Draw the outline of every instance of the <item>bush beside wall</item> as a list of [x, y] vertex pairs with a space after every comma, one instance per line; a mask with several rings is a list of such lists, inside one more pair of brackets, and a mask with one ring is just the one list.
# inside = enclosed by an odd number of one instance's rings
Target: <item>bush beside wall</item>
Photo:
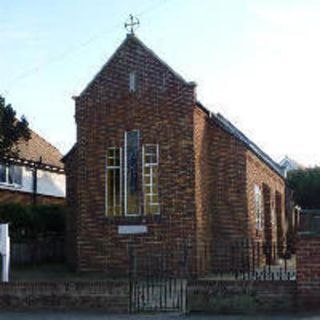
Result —
[[32, 205], [10, 204], [0, 204], [0, 223], [9, 223], [9, 232], [12, 242], [22, 242], [26, 240], [31, 240], [40, 238], [50, 234], [55, 234], [63, 236], [65, 232], [65, 218], [66, 210], [63, 206], [55, 205]]

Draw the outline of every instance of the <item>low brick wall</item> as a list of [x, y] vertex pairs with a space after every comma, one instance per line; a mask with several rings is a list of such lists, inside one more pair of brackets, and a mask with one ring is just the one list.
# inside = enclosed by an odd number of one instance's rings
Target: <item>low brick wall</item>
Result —
[[295, 310], [296, 302], [296, 288], [297, 286], [295, 281], [216, 281], [196, 280], [188, 283], [187, 294], [187, 303], [188, 311], [193, 312], [203, 312], [225, 314], [249, 314], [262, 312], [266, 313], [281, 312], [291, 312]]
[[320, 309], [320, 240], [320, 233], [303, 233], [305, 234], [300, 234], [298, 244], [297, 253], [297, 287], [299, 299], [299, 307], [309, 310], [310, 308], [315, 309]]
[[103, 310], [114, 313], [127, 313], [129, 310], [129, 287], [127, 281], [97, 281], [91, 282], [80, 281], [76, 282], [22, 282], [0, 283], [0, 310], [14, 309], [15, 310], [38, 309], [64, 309]]

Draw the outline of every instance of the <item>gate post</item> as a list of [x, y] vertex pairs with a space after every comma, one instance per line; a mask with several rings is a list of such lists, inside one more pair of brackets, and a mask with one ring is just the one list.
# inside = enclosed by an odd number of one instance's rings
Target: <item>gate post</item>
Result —
[[319, 275], [320, 261], [320, 233], [309, 232], [300, 233], [296, 254], [297, 258], [297, 292], [298, 302], [300, 307], [303, 311], [312, 309], [319, 310], [320, 290], [320, 279]]
[[10, 253], [10, 247], [9, 228], [9, 224], [0, 224], [0, 253], [2, 256], [2, 281], [4, 282], [8, 282], [9, 280], [9, 273]]

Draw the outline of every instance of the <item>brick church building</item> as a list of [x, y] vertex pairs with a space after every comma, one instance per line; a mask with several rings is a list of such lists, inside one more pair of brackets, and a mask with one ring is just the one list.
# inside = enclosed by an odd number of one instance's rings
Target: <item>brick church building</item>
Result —
[[196, 84], [183, 79], [133, 34], [129, 34], [109, 60], [79, 96], [75, 97], [75, 117], [77, 128], [77, 142], [64, 159], [67, 178], [67, 200], [70, 207], [67, 223], [68, 240], [67, 247], [69, 264], [79, 271], [101, 271], [113, 274], [125, 274], [128, 269], [130, 249], [145, 258], [164, 248], [171, 259], [172, 269], [178, 270], [181, 265], [180, 253], [188, 251], [189, 270], [195, 274], [205, 274], [214, 269], [218, 260], [218, 254], [225, 244], [247, 241], [268, 241], [272, 243], [282, 243], [285, 239], [285, 179], [277, 164], [224, 117], [209, 111], [196, 99]]

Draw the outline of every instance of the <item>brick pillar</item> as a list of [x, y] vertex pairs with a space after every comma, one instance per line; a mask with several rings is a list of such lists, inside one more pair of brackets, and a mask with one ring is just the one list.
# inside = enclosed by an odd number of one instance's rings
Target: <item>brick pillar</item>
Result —
[[296, 264], [297, 262], [297, 296], [300, 307], [301, 308], [309, 310], [311, 308], [315, 308], [320, 309], [320, 233], [303, 233], [305, 234], [300, 234], [298, 242], [296, 257], [297, 257]]

